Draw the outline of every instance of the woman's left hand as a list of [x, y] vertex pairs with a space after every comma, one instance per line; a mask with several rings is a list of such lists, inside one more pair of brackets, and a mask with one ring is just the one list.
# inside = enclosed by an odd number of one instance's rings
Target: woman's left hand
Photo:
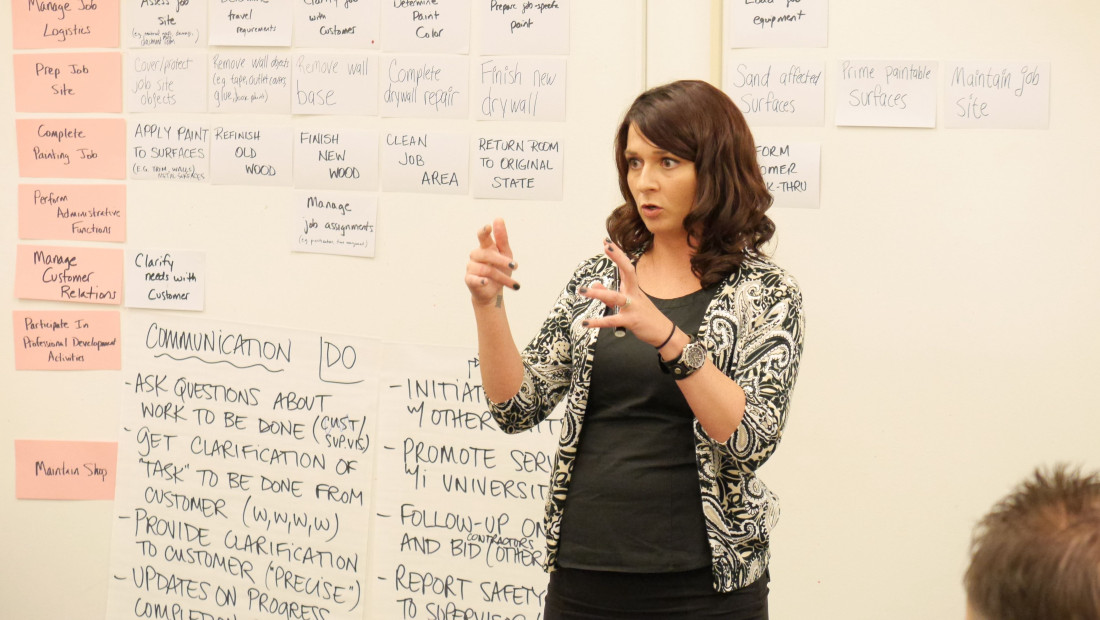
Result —
[[620, 276], [620, 287], [618, 291], [608, 289], [599, 282], [578, 289], [578, 293], [585, 297], [598, 300], [617, 311], [598, 318], [589, 319], [582, 324], [589, 328], [620, 327], [629, 330], [641, 341], [655, 347], [666, 341], [673, 327], [672, 321], [656, 307], [638, 285], [635, 267], [622, 250], [610, 240], [604, 240], [604, 253], [613, 260], [618, 268]]

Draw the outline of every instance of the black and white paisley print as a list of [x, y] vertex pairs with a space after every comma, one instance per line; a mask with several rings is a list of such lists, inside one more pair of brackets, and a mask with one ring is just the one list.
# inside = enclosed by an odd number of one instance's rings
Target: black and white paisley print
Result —
[[[746, 400], [744, 419], [735, 433], [725, 443], [710, 439], [696, 419], [694, 426], [697, 463], [716, 591], [726, 592], [749, 585], [762, 576], [769, 561], [768, 539], [779, 515], [778, 499], [757, 477], [754, 471], [774, 453], [785, 425], [803, 343], [802, 298], [796, 280], [768, 259], [754, 256], [720, 285], [704, 316], [698, 337], [707, 344], [711, 361], [745, 391]], [[602, 315], [605, 309], [602, 303], [576, 294], [576, 289], [599, 281], [610, 288], [618, 288], [618, 269], [608, 257], [600, 255], [581, 263], [563, 290], [539, 332], [521, 353], [525, 372], [519, 393], [506, 402], [489, 404], [495, 419], [504, 432], [513, 433], [532, 428], [548, 416], [564, 396], [563, 423], [552, 473], [545, 517], [547, 551], [546, 570], [555, 569], [561, 520], [587, 404], [597, 331], [582, 326], [582, 321]]]

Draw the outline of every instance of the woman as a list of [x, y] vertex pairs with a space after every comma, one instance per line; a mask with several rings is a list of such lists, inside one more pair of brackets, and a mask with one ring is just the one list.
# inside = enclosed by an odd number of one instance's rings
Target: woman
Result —
[[544, 618], [767, 618], [768, 539], [778, 516], [777, 499], [754, 474], [775, 449], [785, 424], [802, 345], [803, 327], [801, 294], [794, 279], [764, 256], [762, 249], [775, 229], [765, 212], [772, 200], [757, 166], [753, 140], [742, 114], [723, 92], [702, 81], [681, 81], [648, 90], [633, 103], [617, 131], [615, 153], [624, 203], [611, 213], [603, 253], [580, 264], [538, 334], [520, 354], [510, 334], [503, 301], [503, 287], [520, 288], [512, 276], [516, 266], [502, 220], [479, 231], [479, 247], [471, 253], [465, 278], [475, 310], [483, 386], [495, 418], [504, 432], [519, 432], [540, 423], [564, 396], [566, 400], [546, 516], [547, 569], [551, 571]]

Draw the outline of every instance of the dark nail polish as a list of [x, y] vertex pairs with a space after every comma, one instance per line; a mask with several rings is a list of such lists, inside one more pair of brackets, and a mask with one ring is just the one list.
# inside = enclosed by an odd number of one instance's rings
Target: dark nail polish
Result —
[[582, 321], [582, 326], [584, 327], [588, 327], [589, 325], [589, 321], [585, 320]]
[[587, 293], [588, 289], [587, 287], [579, 287], [578, 289], [578, 293], [580, 294], [584, 294]]
[[512, 287], [513, 289], [518, 291], [520, 289], [520, 285], [519, 283], [515, 283]]
[[510, 262], [509, 261], [508, 266], [511, 269], [515, 269], [516, 267], [515, 263], [514, 262]]

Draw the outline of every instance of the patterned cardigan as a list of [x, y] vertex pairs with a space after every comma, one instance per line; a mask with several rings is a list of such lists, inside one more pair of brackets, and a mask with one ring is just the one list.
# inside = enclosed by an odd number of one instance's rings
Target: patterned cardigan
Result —
[[[712, 559], [714, 589], [725, 592], [748, 585], [763, 575], [769, 560], [768, 538], [779, 516], [778, 499], [754, 474], [777, 447], [785, 425], [803, 343], [802, 297], [795, 279], [765, 257], [752, 257], [722, 283], [707, 308], [698, 336], [706, 343], [711, 361], [743, 389], [747, 401], [742, 423], [726, 442], [715, 442], [694, 420], [696, 458], [705, 522]], [[561, 522], [586, 409], [598, 330], [582, 327], [583, 320], [604, 314], [604, 304], [576, 294], [576, 288], [600, 281], [609, 288], [618, 288], [618, 269], [608, 257], [600, 255], [580, 263], [538, 333], [521, 354], [524, 367], [523, 383], [515, 397], [489, 406], [502, 431], [514, 434], [539, 424], [565, 398], [562, 428], [552, 472], [545, 516], [547, 545], [546, 570], [555, 570]]]

